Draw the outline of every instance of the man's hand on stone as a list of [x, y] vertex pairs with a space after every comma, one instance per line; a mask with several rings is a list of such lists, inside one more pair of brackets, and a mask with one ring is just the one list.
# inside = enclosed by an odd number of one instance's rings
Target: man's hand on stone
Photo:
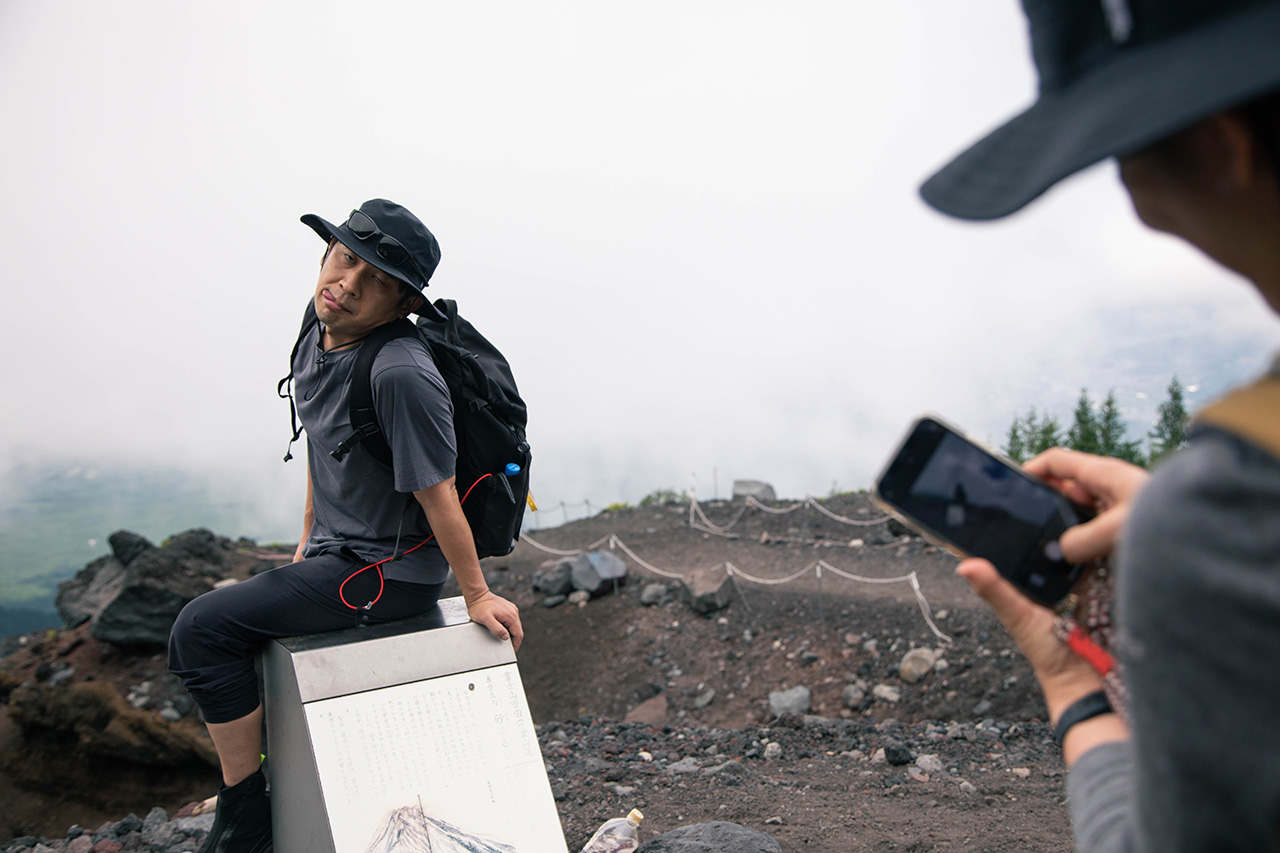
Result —
[[488, 590], [475, 599], [466, 601], [468, 614], [472, 621], [488, 628], [494, 636], [500, 640], [510, 639], [514, 649], [518, 651], [523, 638], [523, 630], [517, 607], [509, 601]]

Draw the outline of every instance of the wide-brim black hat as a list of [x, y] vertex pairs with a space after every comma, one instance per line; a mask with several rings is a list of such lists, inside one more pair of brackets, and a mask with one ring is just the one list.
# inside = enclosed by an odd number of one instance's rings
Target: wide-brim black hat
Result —
[[1273, 0], [1024, 0], [1040, 82], [1039, 98], [1028, 109], [975, 144], [921, 186], [922, 198], [940, 211], [963, 219], [992, 220], [1017, 211], [1062, 179], [1105, 158], [1130, 154], [1219, 110], [1236, 105], [1280, 87], [1280, 2]]
[[[383, 199], [372, 199], [361, 205], [357, 211], [372, 221], [375, 230], [359, 236], [351, 227], [353, 212], [342, 225], [336, 225], [314, 214], [305, 214], [300, 220], [310, 227], [326, 242], [336, 239], [366, 262], [401, 281], [423, 295], [423, 306], [417, 313], [435, 315], [435, 310], [423, 292], [440, 261], [440, 250], [436, 238], [414, 214], [399, 204]], [[404, 249], [405, 257], [395, 262], [399, 253], [379, 244], [387, 236]]]

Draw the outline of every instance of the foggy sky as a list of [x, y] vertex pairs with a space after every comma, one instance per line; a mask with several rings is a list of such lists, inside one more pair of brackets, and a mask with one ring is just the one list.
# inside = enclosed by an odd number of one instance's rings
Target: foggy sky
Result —
[[733, 478], [761, 478], [789, 497], [866, 486], [910, 419], [931, 410], [994, 442], [1029, 403], [1068, 415], [1082, 385], [1100, 399], [1112, 387], [1129, 418], [1149, 419], [1175, 369], [1197, 402], [1262, 369], [1280, 334], [1253, 290], [1175, 241], [1142, 230], [1108, 164], [1074, 178], [1007, 223], [953, 223], [923, 206], [915, 187], [934, 167], [1030, 102], [1036, 86], [1017, 3], [452, 3], [187, 3], [0, 0], [1, 242], [5, 252], [3, 461], [48, 454], [93, 460], [163, 460], [208, 471], [261, 505], [264, 517], [296, 518], [302, 502], [303, 462], [282, 465], [289, 409], [275, 394], [324, 246], [297, 218], [310, 211], [337, 222], [368, 197], [389, 197], [413, 209], [439, 237], [444, 258], [428, 295], [448, 297], [509, 356], [530, 410], [534, 492], [542, 504], [632, 501], [659, 487], [726, 495]]

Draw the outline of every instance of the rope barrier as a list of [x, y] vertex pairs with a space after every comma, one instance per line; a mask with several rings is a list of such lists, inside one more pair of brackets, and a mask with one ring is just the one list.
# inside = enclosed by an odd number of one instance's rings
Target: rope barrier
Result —
[[748, 495], [745, 499], [744, 504], [752, 506], [767, 513], [779, 515], [783, 514], [787, 514], [803, 507], [809, 499], [804, 502], [799, 503], [787, 508], [775, 508], [769, 507], [759, 502], [752, 496]]
[[751, 582], [763, 585], [779, 585], [788, 583], [810, 572], [816, 564], [811, 564], [796, 572], [784, 578], [760, 578], [744, 572], [731, 564], [726, 562], [721, 565], [724, 565], [737, 575]]
[[900, 582], [908, 582], [912, 588], [924, 618], [933, 633], [947, 643], [952, 642], [952, 638], [941, 631], [934, 622], [930, 614], [928, 605], [919, 582], [917, 573], [913, 571], [907, 575], [895, 578], [882, 579], [878, 578], [869, 578], [848, 573], [823, 561], [818, 562], [833, 573], [850, 580], [859, 582], [877, 584]]
[[820, 512], [832, 519], [845, 524], [853, 526], [874, 526], [887, 522], [892, 516], [886, 515], [873, 519], [867, 520], [856, 520], [843, 517], [831, 512], [810, 496], [807, 500], [809, 504]]
[[[871, 519], [860, 520], [844, 517], [830, 511], [812, 496], [807, 496], [804, 500], [789, 507], [770, 507], [760, 502], [749, 494], [744, 500], [743, 506], [729, 523], [722, 525], [716, 525], [709, 521], [698, 506], [698, 514], [709, 527], [715, 528], [714, 532], [728, 531], [738, 522], [748, 506], [767, 513], [777, 515], [788, 514], [802, 508], [811, 507], [833, 520], [851, 526], [866, 527], [878, 525], [886, 522], [891, 518], [887, 514]], [[691, 520], [694, 506], [697, 504], [696, 495], [691, 498]]]
[[[819, 598], [823, 599], [822, 572], [824, 568], [836, 575], [855, 582], [874, 584], [907, 583], [911, 588], [923, 617], [931, 632], [944, 643], [951, 644], [952, 638], [940, 630], [933, 620], [916, 572], [894, 578], [871, 578], [844, 571], [821, 559], [783, 578], [760, 578], [743, 571], [727, 560], [710, 567], [711, 571], [723, 567], [747, 608], [751, 609], [738, 583], [739, 578], [764, 586], [777, 586], [792, 582], [811, 572], [815, 573], [819, 587]], [[694, 494], [690, 496], [689, 527], [708, 534], [737, 539], [741, 537], [729, 532], [742, 518], [749, 507], [774, 515], [784, 515], [806, 507], [812, 507], [834, 521], [856, 527], [869, 527], [885, 523], [891, 516], [860, 520], [847, 518], [833, 513], [811, 496], [789, 507], [769, 507], [749, 495], [729, 522], [720, 525], [710, 522]], [[520, 538], [540, 551], [556, 556], [573, 557], [606, 544], [612, 549], [620, 550], [639, 566], [660, 577], [681, 579], [691, 570], [675, 571], [662, 569], [642, 559], [614, 534], [609, 534], [584, 548], [565, 550], [551, 548], [538, 542], [526, 532]], [[901, 542], [895, 541], [883, 545], [869, 546], [878, 550], [899, 546]], [[567, 523], [567, 505], [561, 502], [560, 507]], [[590, 513], [590, 501], [584, 504]]]
[[538, 542], [526, 531], [521, 533], [520, 541], [528, 543], [537, 549], [549, 554], [559, 556], [576, 556], [584, 551], [581, 549], [567, 550], [561, 550], [548, 547]]
[[522, 532], [520, 536], [520, 541], [526, 541], [538, 549], [550, 554], [560, 556], [576, 556], [586, 551], [595, 549], [602, 545], [607, 543], [613, 538], [612, 534], [608, 535], [585, 547], [568, 551], [555, 549], [549, 547], [537, 542], [526, 532]]
[[[871, 519], [851, 519], [832, 512], [822, 505], [818, 499], [808, 496], [803, 500], [788, 507], [769, 507], [748, 494], [731, 520], [725, 524], [716, 524], [709, 519], [700, 506], [695, 493], [690, 496], [689, 522], [691, 527], [711, 534], [734, 538], [728, 531], [738, 523], [747, 509], [753, 508], [772, 515], [784, 515], [806, 507], [812, 507], [832, 520], [849, 526], [862, 527], [876, 526], [889, 520], [891, 516], [885, 515]], [[592, 505], [589, 499], [580, 503], [568, 504], [562, 501], [558, 504], [564, 523], [568, 523], [570, 510], [585, 508], [589, 518], [592, 514]], [[540, 529], [540, 516], [533, 514], [535, 527]]]
[[[714, 525], [706, 516], [697, 500], [693, 498], [690, 502], [690, 527], [727, 538], [737, 538], [736, 535], [726, 532], [738, 522], [748, 507], [746, 501], [727, 525]], [[702, 519], [703, 524], [699, 524], [695, 518], [695, 514]]]
[[610, 548], [616, 546], [625, 553], [633, 560], [647, 570], [664, 577], [676, 579], [682, 579], [685, 573], [676, 573], [660, 569], [652, 565], [641, 559], [622, 542], [615, 536], [610, 536]]
[[[727, 560], [709, 567], [710, 571], [723, 567], [746, 604], [745, 596], [737, 583], [738, 578], [764, 586], [778, 586], [792, 582], [811, 572], [816, 574], [822, 598], [821, 583], [823, 569], [851, 581], [872, 584], [909, 583], [923, 617], [931, 632], [945, 644], [951, 644], [952, 638], [938, 628], [931, 615], [930, 608], [919, 581], [917, 573], [913, 571], [906, 575], [888, 578], [873, 578], [847, 572], [823, 560], [817, 560], [785, 577], [775, 578], [764, 578], [756, 576], [742, 570]], [[692, 569], [677, 571], [662, 569], [642, 559], [613, 533], [603, 537], [585, 548], [570, 550], [554, 549], [537, 542], [527, 533], [523, 533], [521, 540], [546, 553], [561, 556], [575, 556], [607, 544], [611, 550], [620, 550], [642, 568], [658, 576], [673, 579], [683, 579]]]

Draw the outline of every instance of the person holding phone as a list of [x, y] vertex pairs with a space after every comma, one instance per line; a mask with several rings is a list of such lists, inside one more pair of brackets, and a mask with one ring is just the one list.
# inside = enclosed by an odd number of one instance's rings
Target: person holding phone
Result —
[[[1189, 447], [1164, 461], [1152, 475], [1123, 462], [1055, 448], [1024, 466], [1078, 503], [1095, 507], [1096, 517], [1063, 533], [1059, 543], [1064, 559], [1077, 563], [1110, 556], [1116, 584], [1116, 652], [1125, 670], [1127, 720], [1107, 708], [1096, 668], [1056, 637], [1053, 612], [1029, 600], [984, 560], [964, 560], [957, 570], [999, 615], [1033, 666], [1062, 741], [1076, 842], [1080, 850], [1280, 850], [1280, 549], [1280, 416], [1263, 413], [1254, 432], [1202, 422], [1193, 428]], [[1266, 0], [1024, 0], [1041, 88], [1036, 103], [967, 150], [921, 186], [922, 197], [940, 211], [963, 219], [990, 220], [1014, 213], [1064, 177], [1113, 156], [1138, 217], [1151, 228], [1175, 235], [1252, 282], [1272, 311], [1280, 313], [1280, 2]], [[1280, 388], [1280, 361], [1270, 385]]]

